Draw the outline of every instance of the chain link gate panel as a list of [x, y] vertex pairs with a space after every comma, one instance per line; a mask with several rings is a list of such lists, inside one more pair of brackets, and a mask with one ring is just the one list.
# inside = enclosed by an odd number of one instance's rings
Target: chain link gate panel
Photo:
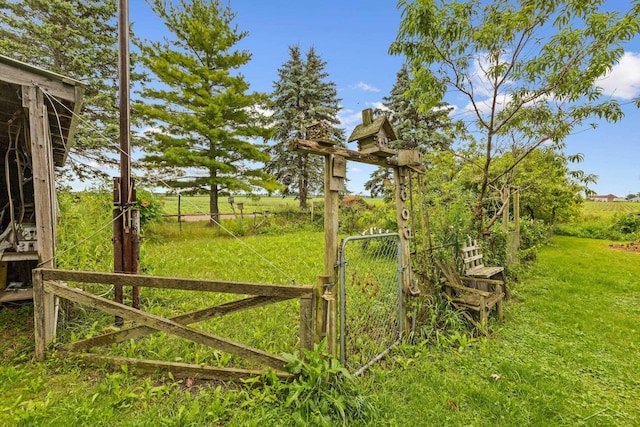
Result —
[[384, 355], [401, 337], [402, 295], [402, 287], [400, 269], [402, 264], [400, 246], [400, 239], [397, 232], [349, 237], [343, 240], [339, 255], [340, 292], [339, 297], [340, 321], [340, 360], [349, 371], [358, 374]]

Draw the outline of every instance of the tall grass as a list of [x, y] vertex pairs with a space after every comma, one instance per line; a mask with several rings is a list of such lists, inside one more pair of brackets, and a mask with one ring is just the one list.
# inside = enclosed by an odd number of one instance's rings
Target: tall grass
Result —
[[[531, 272], [510, 285], [511, 297], [506, 304], [506, 319], [502, 324], [491, 318], [492, 337], [478, 338], [466, 333], [458, 315], [435, 300], [420, 310], [419, 327], [412, 343], [403, 344], [382, 363], [352, 382], [334, 383], [340, 367], [316, 352], [292, 359], [293, 369], [306, 370], [306, 381], [285, 385], [269, 374], [260, 379], [262, 387], [255, 387], [255, 382], [229, 384], [156, 376], [138, 376], [125, 367], [115, 371], [83, 365], [53, 352], [45, 363], [33, 362], [32, 305], [0, 309], [0, 396], [5, 397], [0, 409], [0, 425], [23, 426], [154, 426], [223, 425], [227, 426], [292, 425], [466, 425], [485, 426], [540, 425], [632, 426], [640, 424], [640, 352], [640, 336], [637, 332], [640, 266], [636, 254], [610, 251], [607, 242], [556, 236], [551, 246], [542, 249]], [[141, 263], [145, 274], [270, 283], [313, 283], [322, 268], [322, 232], [307, 230], [288, 231], [280, 224], [275, 233], [237, 238], [221, 236], [217, 230], [199, 223], [185, 224], [181, 233], [173, 223], [156, 223], [145, 229]], [[198, 327], [269, 351], [291, 353], [296, 344], [298, 306], [294, 303], [281, 303], [241, 316], [204, 323]], [[109, 270], [111, 240], [78, 242], [96, 231], [96, 224], [110, 219], [110, 207], [93, 198], [89, 210], [103, 216], [90, 220], [82, 215], [63, 216], [62, 222], [74, 219], [78, 225], [62, 224], [61, 244], [66, 251], [57, 262], [67, 268]], [[227, 366], [246, 366], [242, 360], [157, 333], [144, 339], [126, 342], [100, 351], [121, 355]], [[144, 310], [163, 315], [175, 314], [220, 302], [228, 297], [167, 290], [142, 290]], [[94, 334], [112, 325], [110, 317], [100, 318], [87, 309], [62, 323], [61, 339], [73, 339]], [[81, 201], [69, 200], [61, 202], [64, 213], [81, 206]]]
[[640, 204], [635, 202], [598, 202], [588, 201], [584, 203], [583, 213], [581, 217], [569, 223], [555, 225], [555, 233], [563, 235], [600, 239], [619, 240], [634, 241], [640, 239]]

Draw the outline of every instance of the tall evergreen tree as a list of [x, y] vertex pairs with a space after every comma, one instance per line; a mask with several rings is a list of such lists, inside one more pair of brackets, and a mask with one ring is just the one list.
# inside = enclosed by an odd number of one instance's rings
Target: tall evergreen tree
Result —
[[[419, 111], [419, 104], [409, 91], [411, 87], [412, 79], [405, 63], [397, 74], [389, 96], [383, 98], [384, 110], [377, 112], [387, 114], [399, 139], [392, 148], [401, 149], [413, 149], [420, 150], [424, 155], [449, 150], [454, 139], [454, 130], [459, 131], [462, 126], [452, 121], [449, 115], [453, 108], [443, 102], [425, 112]], [[391, 191], [393, 187], [386, 184], [392, 181], [392, 169], [381, 167], [376, 170], [365, 184], [364, 188], [371, 193], [372, 197]]]
[[272, 158], [266, 165], [266, 170], [274, 174], [285, 187], [283, 195], [295, 194], [298, 198], [300, 209], [306, 209], [309, 192], [322, 188], [323, 178], [323, 164], [320, 156], [311, 156], [305, 153], [293, 153], [288, 150], [288, 142], [293, 139], [306, 138], [305, 128], [310, 124], [319, 121], [329, 124], [331, 128], [329, 137], [338, 142], [344, 141], [344, 131], [338, 127], [337, 114], [340, 108], [335, 83], [326, 80], [328, 74], [325, 70], [326, 64], [312, 46], [303, 60], [299, 45], [289, 47], [290, 59], [278, 70], [279, 80], [274, 83], [274, 90], [271, 96], [271, 108], [274, 112], [272, 117], [275, 121], [274, 144], [268, 148]]
[[383, 104], [389, 112], [391, 121], [399, 139], [401, 145], [395, 148], [412, 149], [417, 149], [425, 153], [438, 150], [440, 151], [449, 149], [453, 141], [453, 132], [455, 124], [451, 119], [449, 115], [453, 108], [445, 103], [441, 102], [432, 108], [424, 112], [419, 110], [420, 104], [409, 92], [411, 88], [412, 78], [406, 65], [404, 63], [396, 77], [396, 81], [388, 97], [383, 97]]
[[197, 192], [206, 190], [210, 197], [210, 214], [215, 221], [219, 214], [219, 199], [221, 195], [239, 191], [253, 191], [260, 187], [272, 192], [279, 187], [274, 178], [258, 168], [257, 164], [270, 160], [257, 139], [270, 137], [270, 131], [266, 126], [266, 120], [257, 107], [267, 101], [266, 94], [248, 93], [249, 85], [237, 69], [248, 62], [251, 57], [249, 52], [235, 49], [235, 45], [248, 34], [232, 26], [235, 14], [228, 6], [223, 7], [218, 0], [182, 0], [174, 1], [154, 0], [150, 3], [154, 12], [162, 19], [174, 38], [163, 42], [141, 43], [144, 63], [161, 85], [146, 86], [142, 92], [143, 99], [152, 103], [139, 106], [139, 112], [157, 130], [149, 135], [151, 142], [146, 149], [150, 152], [143, 159], [153, 165], [186, 171], [185, 180], [167, 180], [170, 186]]
[[101, 174], [100, 169], [89, 167], [91, 163], [104, 165], [113, 162], [108, 155], [107, 147], [112, 147], [114, 154], [117, 146], [118, 125], [117, 100], [117, 29], [115, 25], [117, 2], [101, 0], [0, 0], [0, 51], [4, 54], [25, 62], [83, 81], [88, 85], [84, 96], [82, 110], [74, 145], [71, 149], [67, 172], [73, 171], [81, 178], [94, 177]]

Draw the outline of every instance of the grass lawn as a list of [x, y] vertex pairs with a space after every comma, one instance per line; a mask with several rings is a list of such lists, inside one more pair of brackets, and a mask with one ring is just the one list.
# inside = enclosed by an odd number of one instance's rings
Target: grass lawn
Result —
[[611, 251], [605, 241], [555, 236], [552, 246], [543, 249], [530, 276], [513, 287], [513, 296], [507, 304], [506, 321], [495, 328], [492, 339], [471, 343], [462, 339], [451, 339], [453, 350], [436, 346], [403, 348], [400, 353], [375, 369], [365, 381], [371, 393], [375, 393], [390, 425], [548, 426], [552, 425], [623, 426], [640, 426], [640, 332], [637, 327], [640, 316], [640, 258], [638, 254]]
[[[267, 211], [276, 212], [287, 210], [296, 210], [299, 206], [299, 200], [293, 197], [267, 196], [262, 196], [254, 198], [243, 196], [234, 196], [234, 206], [235, 212], [239, 214], [238, 203], [243, 203], [243, 213], [250, 214], [255, 212], [260, 213]], [[209, 195], [196, 195], [194, 196], [181, 196], [180, 209], [182, 214], [207, 214], [209, 211]], [[159, 196], [164, 202], [164, 214], [169, 215], [177, 215], [178, 211], [178, 196], [169, 195], [165, 196]], [[220, 199], [219, 208], [222, 213], [234, 213], [227, 196]], [[377, 198], [363, 197], [363, 200], [370, 205], [378, 206], [384, 203], [383, 199]], [[308, 205], [310, 210], [312, 204], [323, 203], [323, 196], [317, 196], [308, 199]]]
[[[491, 323], [494, 333], [490, 339], [474, 339], [455, 331], [443, 333], [438, 341], [403, 346], [358, 380], [358, 389], [372, 397], [379, 410], [374, 426], [557, 426], [640, 426], [640, 334], [637, 327], [640, 316], [640, 259], [638, 254], [612, 251], [604, 241], [555, 236], [551, 247], [543, 248], [531, 273], [511, 287], [513, 295], [506, 305], [506, 320], [503, 324]], [[0, 396], [4, 396], [0, 411], [0, 426], [177, 426], [222, 425], [229, 426], [296, 425], [282, 395], [269, 389], [200, 382], [178, 382], [158, 377], [138, 377], [124, 369], [116, 372], [77, 364], [70, 359], [53, 357], [43, 363], [33, 362], [32, 306], [0, 309]], [[259, 266], [245, 246], [228, 238], [216, 238], [194, 225], [179, 235], [165, 230], [163, 236], [146, 240], [142, 263], [152, 274], [200, 277], [206, 268], [213, 272], [210, 277], [252, 281], [283, 281], [282, 273], [268, 265]], [[308, 283], [322, 266], [309, 261], [320, 257], [322, 233], [303, 232], [288, 235], [251, 237], [251, 247], [282, 268], [295, 272], [298, 283]], [[276, 312], [247, 323], [260, 332], [255, 338], [267, 347], [283, 339], [270, 333], [284, 313]], [[161, 293], [144, 300], [156, 311], [173, 296]], [[146, 343], [146, 352], [170, 351], [162, 341]], [[210, 362], [198, 349], [187, 346], [178, 349]], [[142, 345], [132, 342], [118, 351], [135, 353]], [[225, 327], [243, 330], [243, 318]], [[186, 306], [197, 303], [187, 298], [177, 302]]]

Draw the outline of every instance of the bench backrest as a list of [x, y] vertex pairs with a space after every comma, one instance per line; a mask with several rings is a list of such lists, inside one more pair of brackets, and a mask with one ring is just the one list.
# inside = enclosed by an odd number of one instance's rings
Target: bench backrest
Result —
[[480, 267], [484, 267], [483, 260], [483, 256], [480, 247], [475, 239], [471, 240], [471, 238], [468, 242], [467, 246], [463, 247], [462, 250], [464, 266], [464, 272], [472, 268]]

